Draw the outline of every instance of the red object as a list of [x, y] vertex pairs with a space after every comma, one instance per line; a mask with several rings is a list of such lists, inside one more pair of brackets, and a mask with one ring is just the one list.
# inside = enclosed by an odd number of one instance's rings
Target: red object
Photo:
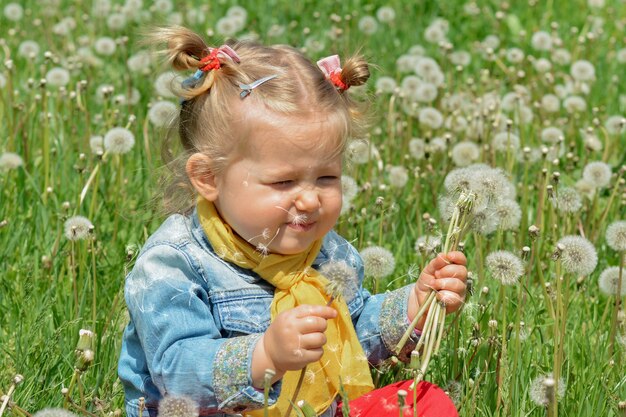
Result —
[[330, 75], [329, 77], [331, 81], [335, 86], [341, 90], [345, 91], [350, 87], [346, 85], [341, 78], [341, 71], [333, 71]]
[[204, 72], [215, 69], [219, 69], [221, 67], [220, 62], [217, 56], [220, 52], [220, 48], [214, 48], [210, 53], [210, 54], [201, 59], [199, 63], [206, 64], [199, 69]]
[[[399, 412], [398, 389], [408, 392], [401, 416], [413, 417], [413, 391], [409, 387], [414, 380], [408, 380], [392, 384], [375, 390], [350, 402], [350, 417], [397, 417], [401, 414]], [[458, 417], [459, 415], [454, 404], [441, 388], [428, 382], [423, 381], [418, 384], [417, 391], [417, 417]], [[337, 409], [336, 417], [342, 417], [341, 404]]]

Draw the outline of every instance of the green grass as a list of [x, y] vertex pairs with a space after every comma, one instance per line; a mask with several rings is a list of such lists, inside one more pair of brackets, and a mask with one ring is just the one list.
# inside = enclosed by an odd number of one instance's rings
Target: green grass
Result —
[[[402, 98], [375, 93], [374, 82], [383, 75], [403, 79], [395, 64], [399, 56], [418, 43], [440, 64], [447, 80], [432, 106], [441, 109], [444, 95], [464, 92], [476, 98], [490, 91], [502, 96], [518, 84], [528, 86], [533, 102], [554, 89], [527, 61], [512, 66], [503, 57], [494, 62], [483, 59], [475, 46], [489, 34], [500, 36], [500, 48], [518, 47], [537, 58], [551, 55], [531, 50], [530, 37], [535, 30], [550, 31], [551, 22], [558, 22], [557, 32], [573, 59], [587, 59], [595, 65], [596, 78], [586, 99], [588, 110], [574, 116], [562, 109], [555, 115], [536, 110], [532, 123], [517, 125], [522, 146], [537, 147], [542, 143], [539, 134], [545, 125], [558, 125], [564, 132], [567, 149], [556, 165], [551, 162], [522, 163], [483, 151], [479, 160], [507, 169], [517, 189], [518, 200], [526, 208], [519, 230], [496, 233], [488, 237], [467, 236], [465, 246], [476, 289], [469, 301], [473, 311], [448, 317], [448, 335], [426, 378], [444, 387], [453, 379], [461, 383], [462, 416], [541, 416], [547, 412], [529, 399], [530, 382], [538, 375], [553, 371], [554, 329], [538, 273], [555, 288], [555, 263], [550, 258], [557, 239], [583, 230], [597, 248], [599, 261], [594, 273], [578, 282], [576, 276], [566, 275], [569, 296], [562, 373], [568, 387], [559, 403], [559, 414], [571, 416], [619, 416], [618, 402], [626, 400], [625, 346], [618, 344], [612, 357], [608, 350], [613, 300], [600, 293], [596, 280], [605, 267], [618, 265], [620, 255], [606, 245], [604, 234], [608, 223], [626, 218], [624, 175], [618, 168], [626, 163], [626, 133], [606, 135], [601, 128], [609, 115], [626, 115], [625, 64], [617, 62], [616, 52], [625, 46], [626, 9], [621, 1], [608, 1], [605, 9], [591, 10], [581, 1], [547, 1], [531, 7], [527, 2], [512, 2], [501, 19], [499, 1], [477, 1], [482, 13], [471, 17], [463, 12], [463, 2], [378, 2], [364, 5], [362, 1], [292, 2], [278, 0], [246, 2], [248, 25], [238, 36], [255, 31], [264, 42], [303, 46], [309, 37], [324, 43], [320, 51], [309, 51], [312, 60], [338, 52], [342, 57], [360, 48], [374, 65], [367, 90], [373, 122], [368, 138], [380, 153], [380, 161], [349, 165], [345, 171], [362, 186], [353, 208], [340, 219], [337, 229], [360, 249], [379, 244], [393, 251], [397, 265], [393, 276], [376, 284], [377, 291], [397, 288], [416, 279], [410, 268], [421, 268], [429, 259], [413, 250], [416, 238], [427, 233], [424, 212], [439, 220], [435, 232], [446, 230], [435, 202], [444, 193], [443, 178], [454, 167], [449, 152], [453, 145], [467, 136], [452, 133], [448, 150], [420, 160], [409, 157], [409, 139], [432, 134], [401, 109]], [[13, 60], [13, 71], [0, 64], [7, 86], [0, 90], [0, 152], [16, 152], [24, 159], [24, 167], [0, 173], [0, 234], [0, 393], [6, 393], [16, 372], [26, 377], [11, 398], [19, 406], [4, 412], [16, 415], [63, 404], [62, 388], [71, 384], [79, 329], [88, 327], [97, 333], [94, 364], [80, 377], [84, 388], [84, 408], [100, 416], [123, 407], [123, 391], [115, 373], [122, 331], [127, 319], [123, 299], [123, 281], [138, 249], [163, 219], [156, 207], [159, 200], [157, 181], [162, 170], [158, 152], [163, 132], [146, 123], [147, 105], [156, 98], [152, 82], [164, 69], [150, 63], [144, 75], [126, 70], [126, 58], [137, 50], [140, 29], [167, 21], [156, 13], [117, 32], [110, 31], [103, 16], [90, 16], [91, 2], [64, 2], [50, 17], [42, 14], [54, 8], [26, 0], [20, 3], [30, 12], [17, 24], [0, 15], [1, 61]], [[610, 187], [599, 191], [596, 203], [584, 198], [583, 209], [574, 215], [550, 214], [550, 203], [544, 205], [545, 224], [537, 241], [530, 238], [526, 227], [535, 223], [542, 185], [541, 168], [561, 173], [559, 186], [576, 184], [587, 161], [604, 160], [614, 168]], [[521, 285], [504, 289], [504, 305], [498, 305], [500, 286], [484, 271], [483, 258], [493, 250], [504, 249], [518, 253], [525, 244], [536, 252]], [[136, 144], [130, 153], [100, 161], [89, 149], [89, 137], [117, 126], [126, 126], [132, 114]], [[449, 21], [448, 39], [456, 50], [466, 50], [473, 56], [470, 65], [458, 72], [438, 46], [424, 41], [423, 31], [437, 16]], [[128, 37], [128, 42], [98, 66], [79, 65], [71, 58], [83, 41], [91, 45], [99, 36]], [[184, 19], [189, 8], [203, 6], [206, 24], [189, 26], [202, 34], [224, 14], [232, 2], [193, 2], [175, 2]], [[95, 227], [93, 248], [89, 240], [72, 243], [63, 236], [63, 225], [68, 216], [87, 215]], [[392, 6], [398, 15], [392, 24], [379, 23], [379, 31], [370, 37], [358, 32], [359, 17], [373, 14], [382, 5]], [[105, 83], [114, 86], [116, 95], [135, 87], [142, 95], [135, 106], [96, 100], [96, 89]], [[38, 85], [49, 69], [56, 66], [73, 67], [66, 91]], [[389, 187], [385, 168], [400, 164], [409, 170], [409, 181], [403, 188]], [[379, 385], [410, 376], [408, 371], [386, 363], [376, 378]], [[578, 129], [592, 128], [604, 144], [601, 151], [586, 151]], [[37, 41], [42, 49], [34, 60], [20, 57], [17, 46], [27, 38]], [[68, 36], [53, 35], [52, 27], [67, 15], [75, 18], [76, 26]], [[518, 304], [529, 337], [519, 341], [515, 331], [500, 331], [511, 322], [515, 327]], [[594, 15], [603, 19], [602, 32], [581, 44], [577, 38], [590, 32]], [[570, 66], [553, 64], [554, 85], [563, 83]], [[268, 40], [264, 35], [273, 24], [286, 25], [285, 34]], [[98, 164], [99, 173], [80, 206], [80, 193]], [[344, 30], [340, 39], [328, 40], [326, 33], [333, 26]], [[73, 96], [81, 79], [87, 84], [80, 92], [81, 106]], [[498, 376], [502, 373], [502, 404], [498, 407]], [[489, 144], [493, 133], [488, 132], [479, 144]], [[448, 131], [443, 127], [431, 135], [442, 136]], [[98, 290], [92, 309], [94, 278]], [[497, 328], [490, 329], [488, 320], [498, 320]], [[605, 222], [598, 221], [609, 203]], [[211, 44], [221, 44], [222, 39], [214, 35]], [[333, 13], [341, 17], [340, 23], [330, 20]], [[503, 112], [502, 117], [516, 119], [515, 114]], [[52, 59], [44, 59], [44, 50], [52, 52]], [[610, 200], [612, 188], [618, 186], [616, 197]], [[77, 389], [71, 398], [81, 404]], [[373, 289], [375, 282], [368, 278], [365, 285]], [[490, 72], [481, 82], [481, 70]]]

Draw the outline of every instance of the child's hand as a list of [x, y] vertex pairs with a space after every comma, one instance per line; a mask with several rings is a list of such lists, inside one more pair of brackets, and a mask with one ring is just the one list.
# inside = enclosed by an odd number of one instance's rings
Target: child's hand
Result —
[[284, 372], [288, 370], [300, 370], [309, 363], [319, 360], [323, 353], [323, 347], [326, 342], [326, 337], [324, 333], [327, 327], [326, 320], [337, 317], [337, 311], [330, 307], [319, 305], [302, 305], [278, 314], [264, 334], [263, 339], [265, 353], [272, 364], [276, 372]]
[[414, 312], [409, 311], [409, 317], [412, 319], [421, 305], [426, 301], [431, 290], [437, 291], [437, 299], [444, 302], [446, 306], [446, 310], [449, 314], [459, 309], [465, 299], [466, 289], [467, 270], [465, 266], [467, 262], [465, 255], [462, 252], [455, 251], [445, 254], [441, 253], [428, 264], [421, 273], [415, 287], [415, 295], [418, 302]]

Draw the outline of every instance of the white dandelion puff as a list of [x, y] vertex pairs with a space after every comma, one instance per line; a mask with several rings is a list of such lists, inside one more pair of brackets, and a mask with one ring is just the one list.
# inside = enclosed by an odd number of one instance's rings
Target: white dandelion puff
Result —
[[374, 17], [366, 15], [361, 18], [358, 23], [358, 28], [363, 34], [368, 35], [372, 35], [378, 31], [378, 22]]
[[395, 188], [401, 188], [405, 186], [409, 178], [407, 169], [401, 166], [391, 166], [389, 170], [388, 176], [390, 185]]
[[69, 83], [70, 79], [70, 73], [64, 68], [58, 67], [54, 67], [49, 70], [46, 74], [45, 78], [47, 83], [52, 86], [57, 87], [65, 86]]
[[61, 408], [45, 408], [36, 412], [32, 417], [77, 417], [77, 415], [73, 413], [68, 410]]
[[327, 278], [330, 282], [327, 287], [327, 291], [329, 295], [335, 298], [343, 297], [343, 299], [348, 301], [355, 297], [358, 287], [358, 278], [356, 270], [346, 262], [342, 260], [340, 261], [333, 261], [322, 264], [319, 269], [320, 274]]
[[101, 37], [96, 40], [94, 44], [94, 49], [97, 54], [104, 56], [110, 56], [114, 54], [116, 50], [116, 44], [114, 39], [104, 36], [106, 37]]
[[578, 81], [583, 82], [593, 81], [595, 78], [595, 69], [593, 65], [590, 61], [584, 60], [578, 60], [572, 64], [570, 69], [570, 73], [574, 79]]
[[16, 169], [23, 166], [23, 160], [21, 156], [16, 153], [10, 152], [6, 152], [0, 155], [0, 171], [6, 171]]
[[[548, 406], [551, 400], [548, 396], [548, 392], [546, 386], [546, 380], [550, 380], [554, 381], [552, 374], [548, 374], [546, 375], [542, 375], [533, 379], [530, 386], [529, 393], [531, 400], [536, 404], [540, 406]], [[560, 377], [556, 394], [557, 399], [562, 399], [564, 396], [566, 387], [564, 379]]]
[[90, 220], [83, 216], [74, 216], [67, 219], [64, 224], [64, 232], [65, 236], [68, 240], [73, 241], [83, 240], [87, 238], [94, 227]]
[[347, 175], [342, 175], [341, 178], [342, 194], [345, 199], [349, 202], [353, 200], [357, 196], [358, 192], [358, 185], [355, 179]]
[[511, 285], [517, 283], [519, 279], [524, 273], [524, 267], [520, 258], [509, 251], [496, 251], [489, 254], [486, 259], [486, 264], [487, 268], [491, 273], [493, 277], [505, 285]]
[[[609, 267], [603, 270], [599, 277], [598, 284], [601, 292], [607, 295], [612, 296], [617, 296], [618, 286], [620, 279], [620, 268], [616, 266], [612, 266], [614, 267]], [[621, 272], [621, 287], [619, 296], [626, 296], [626, 269], [622, 267]]]
[[480, 150], [479, 146], [475, 143], [470, 141], [463, 141], [456, 144], [452, 149], [451, 153], [451, 157], [456, 166], [463, 167], [470, 165], [476, 161], [480, 156]]
[[169, 125], [175, 118], [177, 114], [178, 110], [177, 106], [173, 103], [169, 101], [158, 101], [152, 105], [148, 113], [148, 117], [151, 123], [156, 127], [164, 127]]
[[614, 222], [609, 225], [606, 231], [606, 241], [609, 247], [616, 251], [621, 252], [626, 251], [626, 221], [620, 220]]
[[553, 201], [555, 206], [560, 212], [567, 213], [574, 213], [578, 211], [582, 208], [582, 199], [579, 193], [575, 188], [567, 187], [563, 187], [558, 189], [557, 193]]
[[8, 3], [4, 8], [4, 16], [9, 20], [14, 21], [18, 21], [22, 19], [24, 14], [24, 9], [20, 4], [16, 3]]
[[115, 154], [124, 154], [130, 151], [133, 147], [135, 143], [135, 138], [133, 133], [128, 129], [121, 127], [114, 127], [107, 132], [104, 137], [104, 147], [106, 151]]
[[610, 184], [611, 178], [611, 167], [607, 164], [603, 162], [599, 161], [595, 161], [587, 164], [584, 169], [582, 177], [586, 180], [593, 184], [595, 188], [604, 188]]
[[363, 249], [360, 253], [364, 266], [365, 274], [374, 278], [383, 278], [391, 274], [395, 268], [395, 259], [392, 253], [388, 250], [379, 246], [373, 246]]
[[557, 246], [562, 245], [563, 249], [559, 258], [564, 269], [567, 272], [581, 276], [586, 276], [592, 273], [596, 266], [598, 259], [596, 249], [590, 241], [580, 236], [574, 235], [570, 235], [562, 238], [557, 242]]

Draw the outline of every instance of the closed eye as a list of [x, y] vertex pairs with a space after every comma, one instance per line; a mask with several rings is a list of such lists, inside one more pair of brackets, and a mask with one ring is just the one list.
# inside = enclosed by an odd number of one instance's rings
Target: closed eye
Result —
[[324, 184], [329, 184], [339, 180], [339, 177], [337, 176], [323, 176], [318, 178], [318, 181], [320, 181]]
[[281, 181], [276, 181], [271, 183], [272, 186], [281, 187], [286, 187], [294, 184], [294, 181], [292, 180], [283, 180]]

